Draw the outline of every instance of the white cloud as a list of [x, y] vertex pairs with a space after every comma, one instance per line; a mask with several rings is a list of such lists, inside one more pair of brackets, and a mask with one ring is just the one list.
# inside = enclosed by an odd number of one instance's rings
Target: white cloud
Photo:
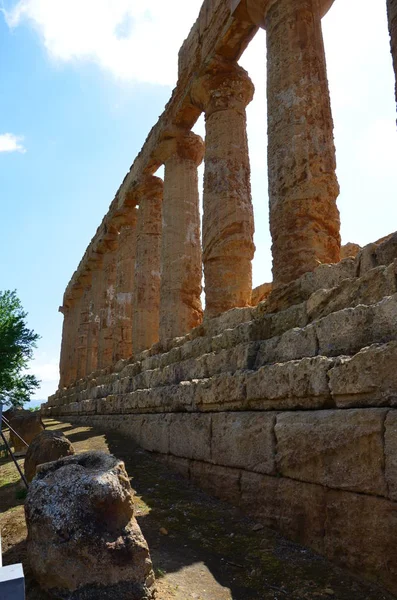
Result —
[[9, 9], [3, 9], [7, 24], [12, 28], [16, 27], [26, 20], [31, 22], [38, 31], [50, 56], [57, 60], [65, 62], [77, 60], [84, 60], [94, 62], [120, 79], [159, 84], [172, 85], [177, 79], [177, 53], [186, 35], [197, 16], [202, 0], [191, 0], [185, 3], [182, 11], [180, 0], [93, 0], [20, 0]]
[[49, 358], [46, 352], [39, 352], [34, 358], [28, 370], [28, 372], [36, 376], [39, 381], [41, 382], [39, 387], [32, 396], [32, 400], [41, 399], [45, 399], [50, 395], [54, 393], [58, 386], [59, 376], [59, 371], [58, 360], [56, 359]]
[[17, 136], [13, 134], [9, 133], [0, 134], [0, 152], [16, 152], [25, 153], [26, 151], [22, 143], [23, 139], [23, 136]]

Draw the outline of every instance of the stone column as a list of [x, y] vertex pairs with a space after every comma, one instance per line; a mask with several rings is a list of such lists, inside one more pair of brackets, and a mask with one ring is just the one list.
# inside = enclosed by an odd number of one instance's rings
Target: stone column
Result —
[[391, 40], [391, 50], [393, 61], [395, 76], [396, 80], [395, 89], [396, 103], [397, 101], [397, 0], [387, 0], [387, 8], [389, 27], [390, 34]]
[[113, 337], [115, 321], [114, 316], [115, 294], [116, 270], [116, 246], [108, 249], [103, 256], [103, 276], [100, 299], [101, 303], [101, 307], [99, 311], [100, 321], [99, 325], [98, 346], [98, 361], [97, 368], [101, 370], [111, 365], [113, 360]]
[[203, 140], [192, 132], [175, 129], [166, 133], [157, 151], [157, 155], [165, 166], [163, 207], [162, 212], [160, 317], [160, 341], [184, 335], [202, 322], [201, 292], [202, 267], [198, 181], [197, 168], [202, 161], [204, 153]]
[[192, 101], [205, 111], [206, 126], [203, 210], [203, 255], [206, 301], [206, 317], [212, 317], [232, 308], [250, 305], [252, 288], [252, 268], [251, 263], [255, 249], [253, 241], [254, 224], [250, 184], [250, 170], [246, 129], [246, 107], [253, 97], [254, 87], [245, 70], [235, 64], [216, 59], [209, 67], [206, 74], [195, 83], [192, 92]]
[[161, 222], [163, 187], [163, 182], [159, 177], [149, 176], [135, 189], [135, 196], [139, 203], [137, 227], [136, 253], [133, 296], [133, 325], [132, 329], [133, 351], [135, 355], [150, 347], [159, 340], [160, 275], [161, 237]]
[[68, 373], [69, 367], [68, 363], [69, 349], [70, 338], [71, 318], [71, 309], [69, 305], [65, 303], [66, 304], [58, 308], [63, 315], [62, 339], [61, 343], [60, 360], [59, 371], [60, 373], [59, 390], [68, 385]]
[[78, 327], [80, 319], [81, 295], [80, 293], [76, 294], [69, 301], [69, 307], [67, 313], [67, 332], [66, 341], [65, 360], [64, 383], [65, 386], [69, 386], [73, 384], [77, 381], [77, 351], [78, 331]]
[[102, 261], [92, 270], [91, 295], [88, 307], [88, 322], [87, 345], [87, 355], [86, 374], [89, 375], [98, 369], [98, 344], [99, 336], [100, 314], [102, 291], [103, 274], [102, 267]]
[[77, 336], [77, 379], [83, 379], [87, 374], [87, 358], [88, 342], [89, 320], [89, 308], [92, 292], [91, 285], [87, 285], [84, 289], [81, 301], [80, 319], [79, 322]]
[[285, 284], [314, 269], [320, 264], [338, 262], [340, 257], [340, 221], [336, 201], [339, 191], [335, 170], [336, 166], [332, 119], [321, 25], [322, 3], [318, 0], [277, 0], [270, 7], [265, 18], [267, 41], [268, 160], [270, 211], [270, 226], [273, 244], [273, 279], [275, 285]]
[[116, 284], [115, 307], [115, 329], [113, 341], [113, 364], [119, 360], [131, 357], [132, 353], [132, 308], [133, 286], [135, 264], [136, 246], [136, 227], [138, 212], [137, 207], [130, 208], [129, 225], [121, 227], [118, 244], [116, 264]]

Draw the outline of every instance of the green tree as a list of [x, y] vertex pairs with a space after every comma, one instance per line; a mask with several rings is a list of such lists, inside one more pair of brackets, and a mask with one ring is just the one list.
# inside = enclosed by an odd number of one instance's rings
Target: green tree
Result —
[[23, 309], [15, 291], [0, 292], [0, 402], [6, 405], [19, 407], [29, 400], [31, 392], [39, 386], [39, 382], [34, 375], [24, 373], [32, 356], [33, 351], [40, 336], [28, 328], [25, 321], [27, 314]]

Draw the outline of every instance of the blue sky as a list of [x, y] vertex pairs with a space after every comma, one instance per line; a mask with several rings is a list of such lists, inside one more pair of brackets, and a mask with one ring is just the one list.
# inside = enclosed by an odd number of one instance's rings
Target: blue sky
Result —
[[[44, 398], [56, 389], [62, 318], [57, 311], [68, 282], [117, 189], [169, 97], [176, 80], [177, 52], [198, 12], [202, 0], [140, 0], [3, 0], [0, 16], [0, 189], [2, 234], [0, 240], [0, 289], [16, 289], [29, 316], [29, 325], [42, 336], [32, 368], [44, 382], [35, 397]], [[390, 55], [385, 3], [371, 0], [337, 0], [323, 22], [335, 130], [343, 240], [366, 244], [397, 229], [397, 137], [395, 123], [394, 80]], [[257, 252], [254, 264], [254, 285], [271, 280], [270, 239], [268, 229], [266, 166], [265, 33], [260, 31], [241, 60], [256, 85], [255, 99], [248, 109], [248, 121]], [[203, 122], [201, 118], [194, 130], [203, 135]]]

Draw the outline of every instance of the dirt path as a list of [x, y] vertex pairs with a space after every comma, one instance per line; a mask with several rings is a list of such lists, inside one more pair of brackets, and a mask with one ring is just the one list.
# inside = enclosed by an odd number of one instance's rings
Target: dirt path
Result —
[[[95, 449], [109, 451], [124, 460], [136, 495], [137, 518], [150, 547], [157, 580], [158, 600], [347, 600], [393, 600], [392, 596], [369, 584], [358, 580], [307, 549], [287, 541], [268, 529], [259, 527], [257, 523], [245, 517], [237, 510], [206, 495], [158, 462], [149, 454], [134, 446], [131, 441], [114, 432], [104, 433], [85, 427], [75, 427], [71, 424], [48, 421], [47, 427], [63, 430], [79, 452]], [[47, 596], [40, 591], [32, 579], [26, 559], [25, 541], [26, 531], [23, 515], [23, 493], [13, 465], [3, 459], [0, 463], [0, 523], [3, 539], [4, 564], [23, 561], [27, 583], [27, 600], [47, 600]]]

